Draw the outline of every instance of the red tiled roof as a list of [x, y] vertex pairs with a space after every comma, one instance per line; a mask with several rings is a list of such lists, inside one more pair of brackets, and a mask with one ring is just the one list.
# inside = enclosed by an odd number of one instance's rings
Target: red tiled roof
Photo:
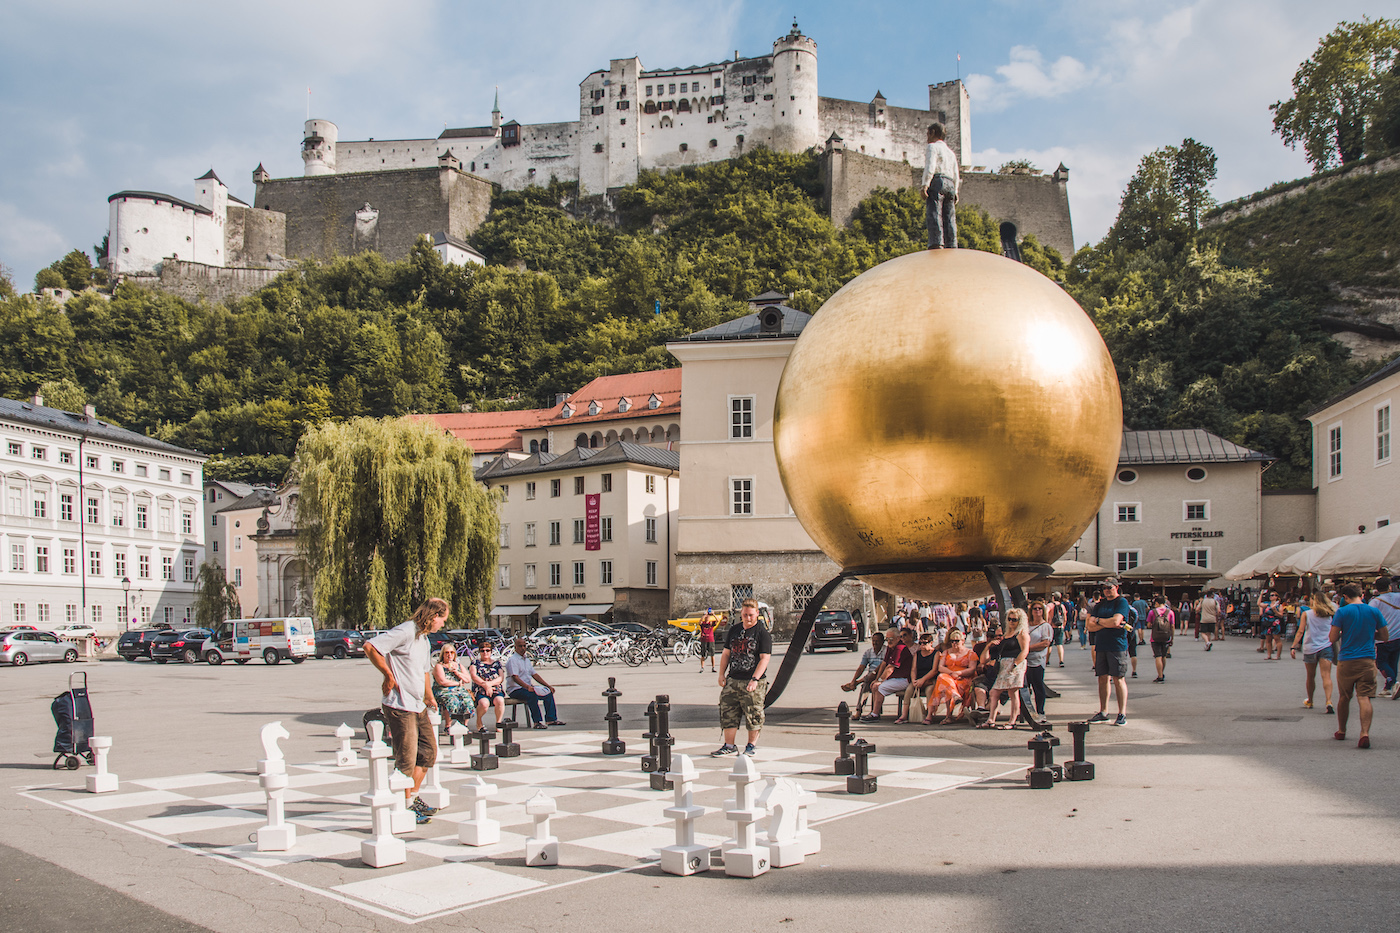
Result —
[[497, 412], [454, 412], [420, 415], [415, 417], [431, 420], [458, 439], [469, 445], [475, 453], [483, 454], [522, 450], [520, 430], [537, 426], [548, 419], [549, 409], [529, 409]]

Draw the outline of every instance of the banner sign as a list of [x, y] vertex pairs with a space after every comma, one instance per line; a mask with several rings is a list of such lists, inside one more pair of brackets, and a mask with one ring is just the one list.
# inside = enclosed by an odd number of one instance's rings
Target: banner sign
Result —
[[585, 499], [585, 550], [590, 551], [600, 550], [601, 543], [600, 536], [600, 494], [586, 494]]

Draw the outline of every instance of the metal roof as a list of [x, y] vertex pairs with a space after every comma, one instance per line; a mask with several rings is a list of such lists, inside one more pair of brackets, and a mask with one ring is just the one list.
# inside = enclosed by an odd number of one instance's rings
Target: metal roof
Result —
[[783, 313], [782, 325], [778, 333], [763, 333], [758, 312], [734, 319], [704, 330], [674, 339], [673, 343], [747, 339], [769, 339], [790, 338], [798, 336], [812, 318], [810, 314], [782, 305], [767, 305], [779, 308]]
[[117, 426], [86, 415], [0, 397], [0, 419], [18, 422], [36, 427], [99, 439], [121, 444], [206, 460], [206, 455], [198, 451], [177, 446]]
[[1119, 464], [1208, 463], [1256, 461], [1273, 461], [1275, 457], [1236, 444], [1202, 429], [1176, 430], [1124, 431], [1120, 451]]
[[109, 196], [109, 203], [119, 198], [152, 200], [157, 202], [165, 201], [202, 214], [212, 214], [212, 210], [177, 197], [167, 194], [157, 192], [133, 190], [124, 190]]
[[500, 479], [522, 475], [566, 471], [586, 463], [591, 466], [605, 465], [615, 463], [631, 463], [674, 471], [679, 471], [679, 455], [677, 451], [620, 441], [603, 448], [573, 448], [561, 454], [536, 454], [522, 460], [507, 464], [502, 457], [477, 472], [477, 480]]
[[215, 510], [219, 513], [237, 511], [255, 508], [262, 508], [269, 507], [276, 502], [276, 490], [271, 487], [255, 487], [247, 494], [230, 504]]
[[450, 138], [467, 138], [496, 136], [495, 128], [488, 126], [480, 127], [452, 128], [446, 129], [440, 134], [439, 139]]

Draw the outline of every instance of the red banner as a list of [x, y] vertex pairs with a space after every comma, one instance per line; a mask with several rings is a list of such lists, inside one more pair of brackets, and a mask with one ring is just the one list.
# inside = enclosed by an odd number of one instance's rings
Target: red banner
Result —
[[585, 494], [585, 550], [590, 551], [600, 550], [601, 543], [600, 532], [600, 494]]

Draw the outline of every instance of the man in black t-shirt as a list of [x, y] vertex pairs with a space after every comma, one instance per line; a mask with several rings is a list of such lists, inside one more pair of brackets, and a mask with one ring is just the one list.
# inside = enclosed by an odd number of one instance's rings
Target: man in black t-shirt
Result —
[[742, 602], [740, 621], [729, 628], [719, 664], [719, 684], [722, 689], [719, 699], [720, 723], [724, 733], [724, 742], [711, 756], [716, 757], [738, 753], [735, 742], [740, 719], [745, 721], [748, 732], [748, 742], [743, 754], [753, 754], [763, 724], [767, 684], [766, 671], [772, 652], [772, 635], [759, 621], [756, 600], [747, 599]]
[[1128, 650], [1132, 627], [1130, 620], [1131, 607], [1127, 599], [1120, 595], [1118, 578], [1110, 577], [1104, 581], [1101, 598], [1090, 610], [1087, 629], [1095, 643], [1095, 672], [1098, 678], [1100, 709], [1088, 721], [1092, 723], [1110, 721], [1106, 712], [1110, 680], [1116, 694], [1118, 713], [1113, 725], [1126, 725], [1126, 709], [1127, 693], [1126, 678], [1130, 665]]

